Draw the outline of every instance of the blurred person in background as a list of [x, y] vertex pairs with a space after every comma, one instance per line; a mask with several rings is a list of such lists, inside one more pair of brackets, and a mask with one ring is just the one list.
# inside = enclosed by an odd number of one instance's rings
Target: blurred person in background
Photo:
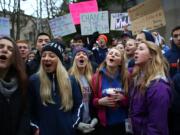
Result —
[[107, 45], [108, 39], [106, 35], [99, 35], [97, 39], [97, 46], [95, 47], [93, 47], [92, 52], [93, 50], [93, 55], [95, 60], [98, 65], [102, 62], [103, 62], [105, 58], [108, 51]]
[[27, 56], [30, 51], [30, 47], [27, 41], [25, 40], [18, 40], [17, 42], [16, 40], [17, 47], [18, 45], [19, 51], [21, 56], [25, 63], [27, 60]]
[[171, 33], [172, 39], [171, 44], [172, 42], [171, 47], [171, 49], [165, 53], [165, 57], [166, 57], [170, 65], [170, 75], [172, 79], [175, 74], [176, 74], [177, 70], [177, 62], [179, 58], [180, 60], [180, 26], [178, 26], [174, 28], [173, 29]]
[[36, 46], [37, 51], [36, 54], [35, 58], [30, 62], [28, 63], [27, 70], [29, 76], [37, 72], [39, 68], [41, 56], [41, 52], [44, 45], [50, 41], [50, 35], [46, 33], [42, 32], [43, 33], [40, 33], [37, 35]]
[[130, 39], [128, 40], [127, 41], [125, 47], [125, 54], [127, 59], [126, 63], [126, 67], [131, 68], [129, 67], [134, 67], [134, 55], [137, 48], [137, 45], [135, 40], [134, 39]]

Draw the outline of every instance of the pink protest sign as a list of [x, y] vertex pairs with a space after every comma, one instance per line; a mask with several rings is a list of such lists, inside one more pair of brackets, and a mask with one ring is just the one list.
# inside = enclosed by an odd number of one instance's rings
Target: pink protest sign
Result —
[[80, 24], [80, 14], [85, 13], [94, 12], [98, 12], [98, 10], [97, 1], [95, 0], [88, 0], [90, 1], [76, 3], [70, 4], [69, 3], [69, 7], [70, 13], [73, 19], [74, 24]]

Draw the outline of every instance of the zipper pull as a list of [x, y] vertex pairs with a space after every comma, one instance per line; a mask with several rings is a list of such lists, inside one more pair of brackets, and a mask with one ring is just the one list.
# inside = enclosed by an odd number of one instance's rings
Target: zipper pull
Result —
[[55, 75], [53, 73], [53, 79], [52, 84], [53, 94], [56, 95], [55, 88]]

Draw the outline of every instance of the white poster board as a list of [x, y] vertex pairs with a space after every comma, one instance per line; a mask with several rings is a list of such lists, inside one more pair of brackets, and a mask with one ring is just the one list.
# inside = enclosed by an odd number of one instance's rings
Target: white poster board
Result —
[[77, 32], [76, 31], [75, 27], [72, 21], [72, 18], [70, 14], [66, 14], [66, 15], [55, 18], [56, 19], [49, 20], [49, 24], [54, 37], [62, 36], [61, 37]]
[[126, 26], [130, 24], [130, 20], [128, 16], [128, 13], [112, 13], [111, 16], [111, 25], [110, 29], [113, 30], [123, 30], [123, 26]]
[[81, 33], [81, 35], [89, 35], [93, 34], [93, 33], [98, 31], [100, 33], [109, 33], [109, 24], [108, 15], [108, 11], [102, 11], [95, 13], [96, 12], [91, 13], [87, 13], [83, 14], [80, 15]]
[[10, 25], [9, 18], [0, 17], [0, 36], [10, 36]]

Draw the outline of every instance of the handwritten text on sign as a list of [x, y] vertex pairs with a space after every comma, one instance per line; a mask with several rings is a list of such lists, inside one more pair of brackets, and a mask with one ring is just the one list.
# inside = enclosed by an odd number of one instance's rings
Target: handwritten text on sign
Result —
[[111, 16], [111, 28], [110, 26], [111, 30], [123, 30], [123, 26], [129, 25], [130, 24], [130, 20], [128, 16], [128, 13], [112, 13]]
[[164, 14], [163, 9], [159, 9], [158, 11], [152, 13], [137, 19], [133, 21], [132, 26], [133, 35], [134, 34], [138, 34], [141, 30], [145, 29], [152, 30], [162, 27], [166, 25], [165, 18]]
[[90, 13], [82, 14], [80, 15], [81, 29], [81, 34], [84, 35], [90, 35], [97, 31], [100, 33], [109, 33], [109, 28], [108, 15], [108, 11], [100, 11], [102, 12], [94, 13]]
[[54, 37], [63, 36], [65, 36], [72, 33], [75, 33], [76, 31], [75, 27], [72, 21], [71, 15], [69, 14], [62, 16], [56, 18], [49, 21], [50, 27]]

